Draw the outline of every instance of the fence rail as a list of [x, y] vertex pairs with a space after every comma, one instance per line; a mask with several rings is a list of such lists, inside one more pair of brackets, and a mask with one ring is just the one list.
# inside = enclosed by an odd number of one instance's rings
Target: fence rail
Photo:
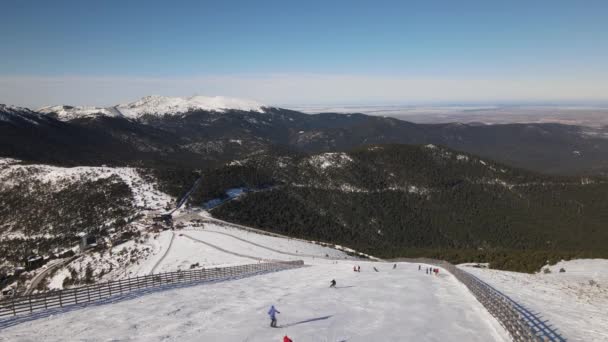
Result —
[[552, 328], [534, 314], [502, 293], [473, 275], [445, 261], [422, 258], [417, 259], [400, 259], [398, 260], [421, 263], [442, 267], [453, 275], [470, 290], [476, 298], [498, 321], [508, 332], [515, 341], [536, 342], [541, 341], [562, 342], [566, 341], [556, 330]]
[[218, 268], [211, 268], [162, 273], [105, 282], [69, 289], [19, 296], [0, 301], [0, 318], [8, 316], [14, 316], [22, 314], [28, 314], [44, 310], [80, 304], [93, 303], [105, 299], [139, 290], [178, 284], [225, 280], [239, 276], [253, 275], [261, 272], [276, 271], [304, 266], [303, 260], [294, 261], [262, 263]]

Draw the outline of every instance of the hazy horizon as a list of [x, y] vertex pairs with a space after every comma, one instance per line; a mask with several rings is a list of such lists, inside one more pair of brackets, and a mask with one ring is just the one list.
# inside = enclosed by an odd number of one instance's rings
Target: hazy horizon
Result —
[[608, 3], [600, 1], [575, 2], [546, 0], [533, 2], [441, 1], [430, 3], [394, 1], [354, 2], [348, 1], [311, 1], [303, 2], [265, 1], [253, 2], [180, 1], [172, 3], [133, 1], [104, 1], [98, 3], [60, 0], [51, 2], [9, 2], [3, 5], [3, 19], [0, 23], [0, 46], [3, 52], [0, 67], [0, 102], [33, 108], [60, 104], [106, 106], [133, 101], [143, 96], [156, 94], [169, 96], [216, 95], [251, 99], [271, 105], [405, 105], [455, 103], [565, 103], [589, 104], [608, 102], [608, 42], [605, 38], [608, 26], [605, 16]]

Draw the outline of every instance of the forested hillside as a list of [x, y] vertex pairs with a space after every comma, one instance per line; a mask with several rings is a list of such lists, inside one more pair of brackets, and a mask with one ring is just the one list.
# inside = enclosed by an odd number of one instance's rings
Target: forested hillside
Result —
[[28, 257], [37, 255], [48, 257], [79, 245], [80, 241], [79, 235], [84, 233], [96, 237], [100, 246], [129, 236], [136, 230], [128, 224], [148, 213], [161, 212], [173, 203], [173, 199], [157, 189], [153, 179], [144, 180], [136, 169], [128, 168], [88, 167], [78, 167], [68, 168], [27, 164], [17, 160], [0, 158], [0, 250], [0, 275], [9, 273], [15, 267], [23, 265]]
[[[185, 112], [148, 114], [132, 117], [100, 113], [63, 117], [61, 121], [52, 110], [65, 111], [65, 107], [50, 107], [42, 114], [23, 108], [0, 105], [0, 157], [7, 157], [39, 163], [62, 165], [105, 165], [162, 168], [214, 168], [225, 162], [281, 147], [304, 153], [339, 152], [371, 144], [437, 144], [502, 162], [508, 165], [551, 174], [576, 175], [598, 175], [608, 173], [608, 138], [603, 129], [546, 123], [542, 124], [468, 125], [448, 123], [442, 124], [416, 124], [392, 118], [366, 115], [325, 113], [312, 115], [286, 109], [265, 107], [260, 111], [229, 109], [220, 112], [198, 109]], [[115, 113], [116, 108], [107, 108], [100, 111]]]
[[279, 153], [255, 156], [203, 174], [205, 181], [191, 201], [197, 204], [221, 195], [224, 189], [239, 187], [262, 190], [249, 193], [212, 210], [213, 215], [228, 220], [290, 235], [339, 243], [382, 257], [429, 255], [449, 258], [453, 260], [494, 259], [496, 265], [512, 269], [531, 270], [541, 266], [548, 258], [583, 253], [590, 255], [608, 255], [608, 229], [604, 226], [608, 219], [608, 182], [601, 178], [552, 177], [512, 168], [467, 154], [435, 146], [380, 145], [361, 148], [347, 153], [329, 153], [313, 155]]

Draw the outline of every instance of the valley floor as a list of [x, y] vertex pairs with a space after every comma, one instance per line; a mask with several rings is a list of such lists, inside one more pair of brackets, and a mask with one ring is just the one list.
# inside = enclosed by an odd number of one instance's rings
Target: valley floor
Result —
[[[169, 250], [170, 231], [162, 234], [162, 248], [158, 248], [154, 256], [131, 271], [145, 273], [156, 267], [158, 272], [183, 268], [197, 262], [208, 266], [261, 262], [250, 258], [273, 259], [304, 259], [307, 267], [236, 280], [158, 292], [122, 302], [85, 308], [23, 323], [3, 330], [0, 341], [63, 341], [67, 340], [98, 341], [279, 341], [287, 334], [295, 341], [360, 341], [383, 340], [414, 341], [509, 341], [507, 333], [462, 284], [444, 270], [437, 276], [428, 275], [415, 264], [400, 262], [395, 270], [392, 264], [353, 260], [342, 252], [293, 239], [283, 239], [205, 224], [207, 231], [177, 230]], [[270, 328], [267, 312], [272, 303], [279, 309], [279, 328]], [[221, 247], [224, 252], [194, 240], [184, 235]], [[329, 289], [329, 281], [336, 278], [337, 288]], [[352, 272], [355, 264], [361, 265], [361, 273]], [[216, 232], [224, 232], [243, 239], [238, 239]], [[231, 252], [247, 256], [235, 256]]]

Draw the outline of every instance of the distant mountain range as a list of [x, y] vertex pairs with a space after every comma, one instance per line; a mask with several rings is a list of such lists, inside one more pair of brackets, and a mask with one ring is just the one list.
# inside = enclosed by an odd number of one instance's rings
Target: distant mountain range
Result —
[[132, 119], [137, 119], [147, 115], [153, 115], [158, 116], [184, 114], [193, 111], [211, 111], [222, 112], [226, 110], [232, 110], [251, 111], [264, 113], [264, 106], [254, 101], [217, 96], [213, 97], [202, 96], [182, 97], [147, 96], [135, 102], [108, 107], [71, 106], [67, 105], [53, 106], [44, 107], [37, 110], [37, 112], [50, 115], [62, 121], [68, 121], [80, 118], [86, 118], [99, 116], [120, 117]]
[[445, 124], [416, 124], [392, 118], [358, 114], [342, 114], [332, 113], [308, 114], [281, 108], [267, 107], [254, 101], [202, 96], [183, 98], [149, 96], [135, 102], [105, 108], [65, 106], [44, 107], [38, 111], [0, 104], [0, 156], [39, 162], [67, 165], [121, 165], [166, 166], [203, 168], [217, 165], [277, 146], [301, 152], [320, 152], [345, 151], [362, 145], [391, 143], [408, 144], [436, 144], [475, 154], [514, 166], [546, 173], [561, 174], [603, 174], [608, 170], [608, 129], [546, 123], [492, 125], [451, 123]]
[[290, 235], [342, 244], [383, 257], [430, 256], [456, 261], [490, 261], [494, 267], [534, 272], [551, 258], [578, 256], [605, 257], [608, 234], [605, 227], [607, 207], [608, 133], [604, 129], [555, 124], [416, 124], [398, 119], [360, 114], [323, 113], [314, 115], [243, 100], [205, 97], [175, 98], [153, 96], [132, 103], [104, 108], [65, 106], [45, 107], [37, 111], [0, 104], [0, 214], [0, 247], [10, 252], [0, 260], [0, 282], [3, 264], [10, 269], [32, 253], [50, 253], [55, 249], [73, 248], [78, 233], [86, 230], [113, 241], [124, 241], [137, 236], [151, 226], [150, 219], [173, 205], [173, 201], [192, 189], [187, 206], [201, 208], [204, 203], [217, 203], [210, 213], [216, 217]]

